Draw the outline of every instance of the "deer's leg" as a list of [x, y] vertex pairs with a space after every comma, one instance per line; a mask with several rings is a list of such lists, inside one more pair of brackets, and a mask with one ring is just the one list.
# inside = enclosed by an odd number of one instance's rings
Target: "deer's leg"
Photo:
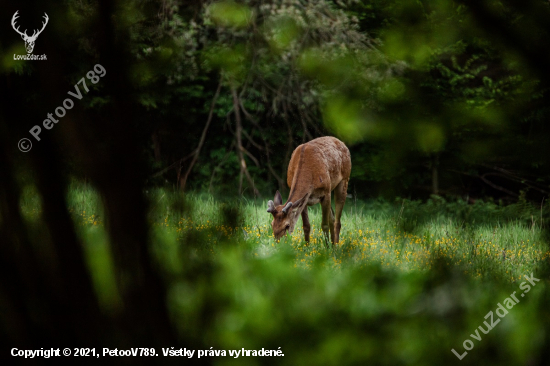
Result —
[[337, 232], [335, 228], [335, 214], [334, 210], [331, 204], [330, 213], [330, 224], [331, 240], [333, 244], [338, 243], [338, 239]]
[[[334, 239], [333, 235], [334, 233], [334, 228], [331, 209], [331, 201], [330, 190], [323, 198], [321, 202], [322, 210], [322, 229], [327, 238], [331, 237], [330, 238], [332, 243]], [[329, 235], [330, 232], [330, 237]]]
[[[336, 235], [335, 228], [335, 218], [334, 211], [330, 202], [330, 207], [329, 224], [331, 241], [334, 247], [335, 242], [336, 243], [338, 242], [336, 241], [335, 240], [335, 233]], [[330, 193], [329, 196], [330, 198]]]
[[309, 244], [310, 238], [310, 224], [308, 214], [308, 209], [306, 204], [306, 207], [302, 210], [301, 217], [302, 217], [303, 229], [306, 243]]
[[341, 226], [341, 221], [340, 221], [347, 194], [348, 180], [342, 180], [338, 185], [335, 190], [335, 207], [336, 207], [334, 227], [335, 233], [335, 243], [339, 243], [339, 237]]

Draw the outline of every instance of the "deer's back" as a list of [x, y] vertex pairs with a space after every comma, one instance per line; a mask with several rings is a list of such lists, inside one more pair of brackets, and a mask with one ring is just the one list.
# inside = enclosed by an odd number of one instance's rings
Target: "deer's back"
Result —
[[297, 184], [311, 186], [313, 188], [333, 190], [341, 181], [349, 179], [351, 168], [351, 160], [349, 150], [343, 142], [334, 137], [327, 136], [318, 138], [310, 141], [297, 147], [293, 153], [288, 167], [287, 180], [287, 184], [291, 187]]

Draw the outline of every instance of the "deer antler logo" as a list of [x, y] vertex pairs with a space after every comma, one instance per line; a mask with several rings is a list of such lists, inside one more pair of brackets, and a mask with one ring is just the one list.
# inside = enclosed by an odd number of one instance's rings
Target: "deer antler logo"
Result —
[[35, 42], [39, 34], [43, 31], [47, 24], [49, 19], [46, 12], [44, 16], [45, 20], [42, 24], [42, 29], [38, 31], [39, 30], [34, 30], [33, 34], [29, 37], [26, 33], [27, 30], [24, 32], [19, 31], [19, 27], [16, 28], [16, 20], [18, 16], [18, 12], [17, 10], [12, 19], [11, 23], [13, 28], [16, 32], [20, 34], [25, 43], [25, 47], [28, 53], [32, 53], [34, 48]]

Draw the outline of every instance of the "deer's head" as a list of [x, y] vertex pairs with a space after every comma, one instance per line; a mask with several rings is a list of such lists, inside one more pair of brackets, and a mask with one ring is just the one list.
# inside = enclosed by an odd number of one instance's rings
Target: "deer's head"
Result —
[[26, 30], [23, 32], [19, 31], [19, 27], [16, 28], [16, 20], [18, 17], [18, 11], [12, 16], [12, 21], [11, 23], [13, 28], [16, 32], [20, 34], [25, 43], [25, 47], [28, 53], [32, 53], [34, 48], [35, 42], [38, 36], [44, 29], [47, 24], [49, 19], [46, 13], [44, 14], [45, 22], [42, 23], [42, 30], [34, 30], [33, 34], [30, 36], [27, 35]]
[[268, 201], [268, 207], [267, 211], [273, 215], [272, 228], [275, 239], [278, 240], [287, 233], [291, 234], [294, 230], [295, 225], [303, 209], [307, 203], [306, 195], [300, 199], [294, 202], [287, 202], [284, 206], [282, 203], [282, 199], [281, 194], [277, 190], [273, 201]]

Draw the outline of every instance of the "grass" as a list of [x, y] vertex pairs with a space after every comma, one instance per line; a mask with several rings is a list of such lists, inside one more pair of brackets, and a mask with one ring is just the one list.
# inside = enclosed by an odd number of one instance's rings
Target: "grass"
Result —
[[[482, 203], [447, 202], [436, 197], [426, 203], [403, 200], [392, 202], [377, 200], [365, 202], [348, 200], [342, 219], [341, 242], [333, 249], [327, 247], [320, 228], [320, 207], [311, 207], [309, 216], [313, 226], [311, 244], [305, 245], [300, 223], [294, 233], [277, 242], [272, 238], [266, 200], [243, 199], [219, 200], [207, 195], [187, 194], [184, 200], [178, 192], [156, 189], [147, 192], [152, 251], [167, 285], [169, 311], [183, 344], [193, 345], [193, 349], [282, 349], [285, 356], [280, 358], [214, 358], [214, 364], [317, 364], [322, 365], [365, 364], [420, 365], [453, 363], [515, 365], [537, 362], [544, 346], [546, 327], [550, 319], [547, 271], [549, 258], [545, 237], [545, 212], [524, 203], [512, 206]], [[116, 266], [110, 255], [110, 239], [105, 226], [105, 216], [98, 194], [89, 187], [73, 184], [67, 197], [69, 208], [82, 241], [101, 306], [107, 313], [123, 310], [119, 294], [123, 285], [116, 278]], [[509, 313], [501, 323], [478, 341], [470, 337], [483, 322], [485, 316], [525, 282], [524, 276], [532, 273], [541, 280]], [[23, 190], [21, 205], [23, 215], [28, 222], [40, 223], [40, 201], [30, 185]], [[451, 351], [464, 352], [463, 341], [470, 338], [475, 346], [462, 362]]]
[[[342, 217], [342, 228], [340, 242], [333, 250], [327, 250], [327, 243], [321, 229], [321, 211], [319, 206], [309, 207], [312, 226], [311, 243], [306, 245], [303, 238], [303, 232], [299, 221], [293, 234], [276, 243], [272, 237], [270, 224], [271, 216], [264, 211], [268, 201], [246, 201], [219, 202], [210, 196], [190, 195], [186, 201], [191, 208], [187, 215], [170, 209], [178, 199], [178, 194], [157, 191], [151, 193], [154, 215], [152, 219], [153, 226], [177, 237], [176, 241], [183, 241], [191, 233], [204, 234], [200, 245], [214, 253], [219, 243], [236, 240], [256, 257], [268, 257], [282, 246], [291, 246], [296, 266], [308, 268], [320, 258], [332, 258], [326, 264], [334, 267], [367, 266], [374, 263], [397, 270], [406, 271], [429, 271], [436, 257], [474, 277], [499, 277], [513, 283], [521, 280], [525, 273], [535, 271], [540, 264], [549, 261], [550, 253], [547, 248], [541, 223], [531, 223], [512, 215], [510, 208], [486, 203], [470, 206], [464, 203], [429, 202], [423, 206], [416, 202], [404, 201], [396, 206], [382, 201], [366, 202], [348, 202]], [[228, 225], [224, 217], [224, 209], [227, 215], [235, 214], [234, 225]], [[468, 216], [462, 213], [463, 220], [459, 220], [453, 211], [469, 210]], [[86, 220], [94, 220], [92, 215]]]
[[[367, 202], [348, 201], [343, 213], [340, 243], [331, 250], [321, 230], [321, 211], [319, 205], [308, 208], [312, 225], [311, 244], [305, 245], [300, 219], [293, 234], [276, 243], [272, 237], [270, 224], [271, 216], [264, 211], [268, 200], [247, 200], [219, 201], [208, 195], [189, 194], [182, 203], [181, 194], [162, 190], [147, 192], [151, 207], [149, 219], [156, 235], [168, 237], [173, 245], [184, 242], [189, 236], [198, 235], [198, 247], [215, 254], [220, 244], [235, 241], [253, 255], [262, 258], [269, 257], [282, 246], [290, 246], [295, 259], [295, 266], [308, 268], [321, 259], [332, 258], [324, 264], [335, 268], [376, 264], [401, 271], [429, 271], [436, 257], [474, 277], [498, 277], [513, 283], [521, 280], [525, 273], [536, 271], [538, 266], [549, 261], [550, 256], [544, 234], [543, 217], [533, 220], [533, 216], [539, 213], [533, 206], [529, 213], [525, 205], [506, 207], [485, 203], [471, 205], [461, 202], [448, 203], [438, 198], [425, 204], [403, 200], [394, 204], [378, 200]], [[74, 184], [68, 195], [69, 209], [78, 227], [85, 228], [81, 235], [85, 238], [90, 228], [102, 228], [104, 224], [104, 213], [97, 193], [89, 187]], [[29, 220], [38, 219], [41, 211], [40, 202], [32, 186], [26, 186], [21, 201], [23, 215]]]

